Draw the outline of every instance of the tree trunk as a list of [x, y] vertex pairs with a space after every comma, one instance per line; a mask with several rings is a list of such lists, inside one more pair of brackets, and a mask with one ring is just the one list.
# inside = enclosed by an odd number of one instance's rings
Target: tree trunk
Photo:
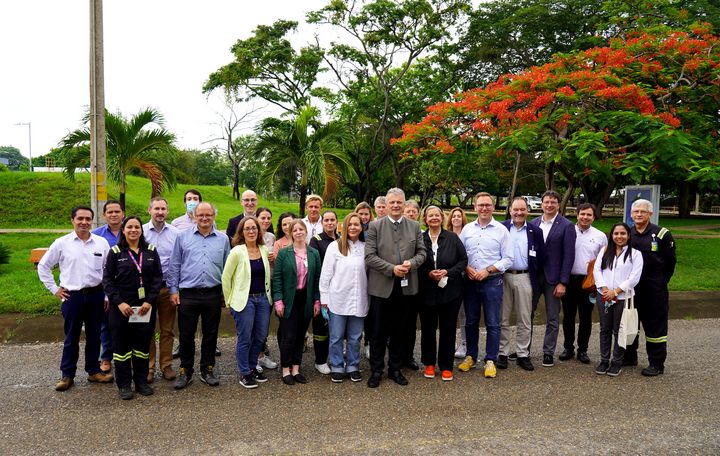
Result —
[[689, 217], [692, 209], [690, 198], [692, 192], [690, 191], [691, 187], [690, 183], [686, 181], [678, 182], [678, 209], [680, 217]]
[[239, 185], [239, 163], [232, 162], [233, 168], [233, 198], [237, 200], [241, 199], [240, 198]]
[[521, 157], [519, 151], [515, 151], [516, 156], [515, 161], [513, 173], [513, 178], [510, 192], [508, 196], [508, 200], [505, 213], [506, 219], [510, 218], [510, 207], [515, 196], [515, 193], [517, 189], [519, 169], [520, 165]]
[[555, 179], [554, 175], [555, 169], [555, 163], [551, 162], [545, 164], [544, 172], [545, 190], [555, 190]]
[[562, 201], [560, 202], [560, 206], [559, 213], [564, 216], [566, 212], [566, 209], [568, 202], [573, 195], [575, 190], [575, 184], [572, 180], [568, 182], [568, 187], [562, 197]]
[[299, 186], [299, 217], [304, 219], [305, 215], [305, 209], [306, 201], [305, 201], [307, 194], [307, 185], [301, 182]]

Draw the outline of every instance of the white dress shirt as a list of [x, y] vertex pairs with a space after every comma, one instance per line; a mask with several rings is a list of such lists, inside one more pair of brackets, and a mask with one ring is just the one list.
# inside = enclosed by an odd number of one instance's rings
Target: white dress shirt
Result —
[[[62, 287], [70, 291], [76, 291], [97, 286], [102, 283], [104, 265], [110, 249], [108, 242], [102, 237], [91, 233], [90, 238], [86, 241], [81, 240], [74, 231], [55, 240], [38, 264], [38, 276], [47, 289], [54, 294]], [[56, 285], [52, 270], [58, 264], [60, 271], [60, 285]]]
[[310, 244], [309, 243], [314, 235], [319, 234], [323, 232], [322, 217], [318, 218], [318, 221], [314, 223], [311, 222], [308, 217], [302, 219], [306, 226], [307, 230], [306, 243]]
[[597, 257], [594, 267], [594, 273], [595, 284], [598, 291], [605, 287], [614, 290], [619, 288], [623, 291], [617, 296], [616, 300], [621, 300], [626, 299], [634, 295], [634, 288], [639, 281], [642, 273], [643, 263], [642, 252], [632, 248], [631, 253], [626, 262], [624, 259], [628, 246], [625, 246], [619, 256], [615, 256], [612, 268], [601, 269], [602, 263], [602, 257], [606, 249], [603, 247]]
[[544, 214], [540, 216], [540, 221], [539, 226], [541, 230], [543, 233], [543, 237], [544, 241], [546, 241], [549, 233], [559, 213], [556, 213], [556, 214], [553, 218], [548, 221], [545, 221], [544, 216]]
[[607, 245], [607, 237], [603, 232], [592, 226], [583, 232], [576, 223], [575, 227], [576, 235], [574, 264], [570, 273], [574, 275], [587, 275], [587, 266], [590, 261], [596, 258], [600, 250]]
[[368, 312], [367, 276], [364, 255], [365, 243], [361, 241], [349, 242], [348, 256], [342, 255], [339, 250], [338, 241], [331, 242], [326, 251], [319, 282], [320, 295], [322, 304], [327, 304], [330, 311], [334, 314], [361, 317], [365, 317]]
[[510, 268], [513, 263], [513, 245], [511, 241], [509, 231], [492, 217], [490, 221], [486, 226], [482, 227], [477, 220], [466, 225], [461, 232], [460, 238], [464, 245], [468, 256], [468, 265], [477, 271], [493, 266], [501, 273]]

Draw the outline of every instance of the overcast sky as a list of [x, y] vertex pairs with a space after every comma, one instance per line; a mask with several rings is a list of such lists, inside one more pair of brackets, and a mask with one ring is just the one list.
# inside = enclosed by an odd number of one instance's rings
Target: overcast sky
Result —
[[[156, 108], [165, 116], [167, 128], [177, 135], [179, 146], [185, 148], [207, 148], [205, 141], [219, 135], [218, 119], [223, 107], [221, 93], [206, 97], [201, 89], [209, 74], [232, 60], [229, 49], [236, 40], [249, 37], [258, 24], [270, 24], [278, 19], [293, 19], [303, 23], [305, 12], [323, 7], [329, 0], [204, 0], [104, 0], [105, 90], [106, 108], [129, 116], [148, 106]], [[28, 127], [13, 124], [32, 122], [32, 156], [45, 155], [67, 133], [81, 126], [81, 119], [89, 104], [89, 0], [0, 0], [0, 145], [15, 146], [28, 157]], [[307, 27], [293, 38], [303, 44], [311, 39], [315, 30]]]

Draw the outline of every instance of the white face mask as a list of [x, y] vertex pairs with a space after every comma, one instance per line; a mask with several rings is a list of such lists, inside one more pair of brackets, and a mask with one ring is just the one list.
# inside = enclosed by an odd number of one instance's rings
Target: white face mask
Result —
[[199, 201], [187, 201], [186, 204], [186, 209], [188, 213], [190, 213], [194, 212], [195, 209], [199, 203], [197, 202]]

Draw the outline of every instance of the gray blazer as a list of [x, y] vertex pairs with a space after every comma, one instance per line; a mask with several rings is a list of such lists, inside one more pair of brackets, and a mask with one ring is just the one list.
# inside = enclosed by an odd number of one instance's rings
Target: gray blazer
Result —
[[403, 217], [397, 230], [388, 215], [378, 220], [371, 222], [366, 233], [365, 253], [366, 264], [369, 268], [368, 279], [368, 291], [369, 295], [387, 299], [392, 293], [395, 278], [393, 274], [393, 267], [407, 260], [411, 261], [411, 271], [406, 277], [409, 281], [408, 286], [402, 288], [404, 295], [414, 295], [418, 293], [419, 286], [417, 269], [422, 265], [426, 257], [426, 251], [419, 223]]

